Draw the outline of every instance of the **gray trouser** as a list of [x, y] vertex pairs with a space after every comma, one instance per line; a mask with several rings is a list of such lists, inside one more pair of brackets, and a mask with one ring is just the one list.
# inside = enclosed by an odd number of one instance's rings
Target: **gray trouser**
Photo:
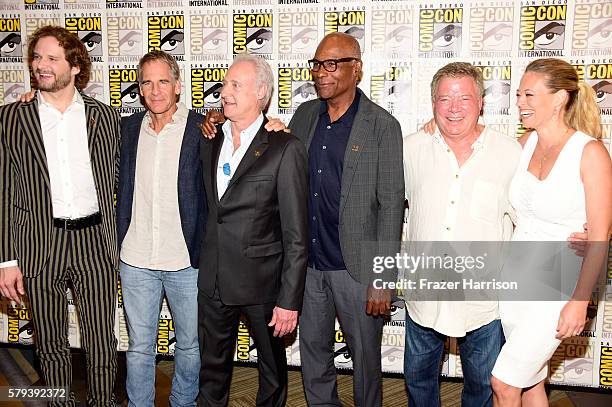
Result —
[[299, 320], [299, 344], [304, 387], [308, 406], [342, 406], [337, 391], [334, 351], [335, 317], [337, 315], [352, 357], [353, 367], [353, 386], [355, 407], [380, 407], [382, 398], [381, 381], [381, 338], [383, 319], [366, 315], [367, 287], [353, 279], [346, 270], [324, 271], [308, 268], [301, 316]]

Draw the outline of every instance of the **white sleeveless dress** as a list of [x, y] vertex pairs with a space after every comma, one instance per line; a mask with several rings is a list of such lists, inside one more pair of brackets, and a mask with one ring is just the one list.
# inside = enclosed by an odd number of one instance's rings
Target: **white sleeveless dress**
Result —
[[[584, 187], [580, 175], [580, 164], [584, 146], [590, 141], [594, 139], [581, 132], [575, 132], [567, 141], [548, 176], [541, 181], [527, 170], [538, 140], [537, 132], [533, 132], [527, 141], [522, 152], [518, 167], [509, 189], [509, 199], [517, 214], [517, 222], [512, 241], [525, 241], [565, 242], [572, 232], [582, 231], [586, 216]], [[500, 316], [506, 340], [492, 372], [493, 376], [507, 384], [521, 388], [531, 387], [547, 377], [549, 361], [561, 341], [555, 338], [559, 315], [566, 301], [500, 301]], [[581, 259], [573, 255], [569, 261], [575, 262], [576, 271], [580, 269]]]

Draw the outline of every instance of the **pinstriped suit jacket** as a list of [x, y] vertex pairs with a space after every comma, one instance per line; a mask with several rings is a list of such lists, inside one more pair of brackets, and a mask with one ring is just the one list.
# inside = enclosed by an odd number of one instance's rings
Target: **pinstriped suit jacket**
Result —
[[[339, 232], [342, 255], [349, 274], [358, 281], [367, 284], [374, 278], [379, 277], [372, 274], [372, 262], [371, 255], [394, 255], [399, 252], [404, 203], [404, 193], [402, 133], [399, 122], [385, 110], [368, 99], [358, 87], [357, 91], [361, 94], [358, 110], [355, 117], [345, 152], [341, 185]], [[292, 117], [289, 127], [294, 135], [300, 139], [309, 149], [319, 118], [321, 100], [318, 99], [302, 103]], [[395, 280], [395, 270], [390, 270], [388, 274], [379, 276], [387, 281]]]
[[[48, 261], [52, 232], [52, 208], [48, 170], [38, 109], [38, 101], [35, 97], [32, 101], [25, 103], [14, 103], [0, 107], [0, 262], [18, 260], [21, 271], [25, 277], [36, 277]], [[85, 95], [81, 95], [84, 101], [86, 118], [88, 142], [94, 179], [102, 218], [102, 230], [107, 252], [98, 255], [108, 255], [115, 265], [118, 261], [114, 207], [114, 195], [119, 154], [120, 134], [120, 117], [111, 107]]]

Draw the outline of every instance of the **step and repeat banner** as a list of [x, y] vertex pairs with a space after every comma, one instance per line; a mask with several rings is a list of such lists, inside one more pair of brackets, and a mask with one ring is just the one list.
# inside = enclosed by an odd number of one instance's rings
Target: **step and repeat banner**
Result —
[[[435, 71], [450, 61], [468, 61], [481, 68], [485, 81], [485, 104], [482, 122], [510, 135], [521, 134], [514, 95], [526, 63], [540, 57], [559, 57], [572, 63], [582, 79], [594, 87], [603, 118], [604, 142], [609, 149], [612, 124], [612, 2], [608, 0], [449, 1], [371, 0], [360, 1], [324, 0], [0, 0], [0, 104], [13, 102], [30, 87], [26, 59], [27, 37], [39, 27], [50, 24], [61, 25], [78, 35], [87, 48], [94, 65], [85, 93], [116, 108], [123, 116], [144, 110], [139, 97], [136, 71], [138, 60], [147, 51], [161, 49], [173, 55], [181, 67], [183, 82], [181, 101], [200, 113], [220, 106], [220, 86], [234, 55], [247, 52], [259, 55], [270, 63], [276, 76], [276, 89], [268, 112], [287, 122], [301, 102], [316, 98], [316, 91], [306, 61], [313, 56], [318, 42], [327, 33], [341, 31], [356, 37], [363, 49], [364, 75], [359, 87], [400, 121], [404, 135], [413, 132], [432, 117], [429, 83]], [[593, 294], [588, 327], [579, 337], [564, 341], [551, 360], [551, 383], [595, 387], [612, 386], [612, 257], [607, 272]], [[32, 340], [31, 316], [28, 308], [0, 300], [0, 342], [31, 344]], [[403, 372], [404, 310], [396, 307], [383, 332], [382, 361], [385, 372]], [[174, 325], [165, 302], [159, 317], [158, 353], [172, 355], [174, 347]], [[245, 325], [240, 326], [235, 360], [257, 361], [256, 349]], [[455, 340], [447, 342], [442, 374], [454, 377], [463, 375]], [[335, 335], [336, 367], [350, 369], [353, 361], [339, 325]], [[120, 350], [126, 350], [128, 342], [120, 286], [116, 330]], [[69, 305], [71, 345], [79, 347], [78, 318], [72, 299]], [[287, 354], [290, 365], [300, 365], [297, 338], [288, 338]]]

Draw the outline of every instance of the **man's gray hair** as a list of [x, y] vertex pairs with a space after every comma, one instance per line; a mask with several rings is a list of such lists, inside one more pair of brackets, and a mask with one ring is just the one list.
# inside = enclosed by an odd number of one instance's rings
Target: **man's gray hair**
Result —
[[454, 78], [469, 77], [473, 79], [476, 84], [480, 98], [484, 97], [484, 86], [482, 72], [472, 64], [465, 62], [454, 62], [446, 65], [439, 69], [435, 74], [430, 85], [431, 97], [433, 102], [435, 99], [440, 81], [445, 78]]
[[235, 57], [233, 63], [244, 62], [248, 62], [254, 65], [256, 73], [255, 81], [257, 87], [264, 86], [266, 87], [266, 93], [260, 105], [261, 110], [265, 111], [270, 101], [273, 92], [274, 84], [274, 78], [272, 70], [267, 61], [260, 57], [250, 54], [243, 53], [245, 54], [240, 54]]

